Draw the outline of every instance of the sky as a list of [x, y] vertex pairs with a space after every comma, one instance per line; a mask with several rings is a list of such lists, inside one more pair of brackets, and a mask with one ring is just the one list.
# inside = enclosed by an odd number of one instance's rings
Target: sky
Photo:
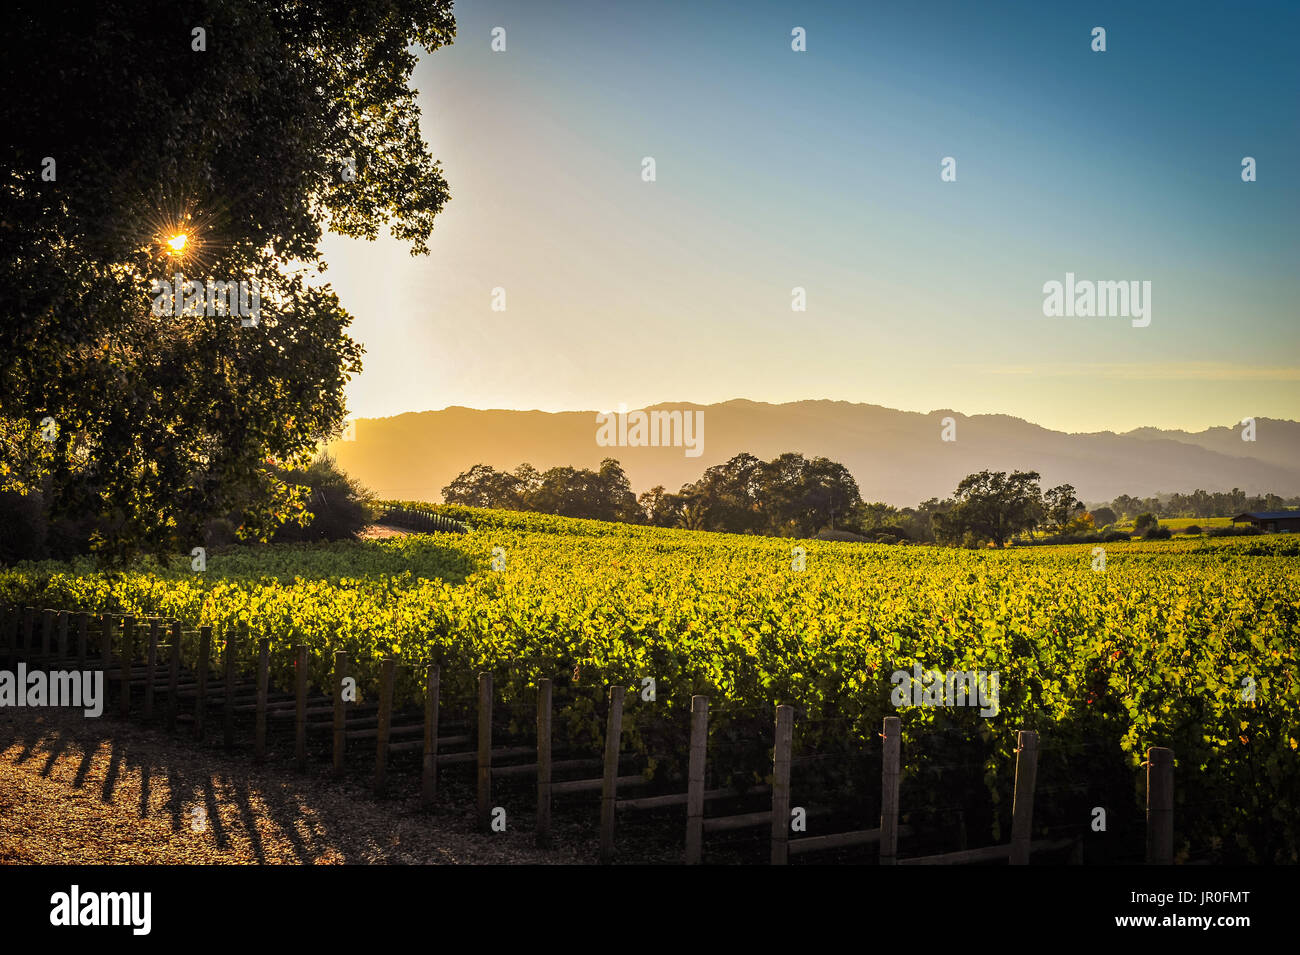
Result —
[[[455, 44], [422, 57], [414, 75], [425, 137], [452, 189], [425, 258], [386, 235], [372, 243], [329, 235], [323, 244], [328, 279], [353, 317], [352, 335], [366, 347], [365, 371], [348, 386], [350, 414], [373, 417], [447, 407], [601, 410], [666, 402], [849, 400], [909, 410], [1012, 414], [1065, 432], [1235, 425], [1244, 417], [1300, 418], [1300, 56], [1300, 4], [860, 2], [473, 2], [458, 2]], [[1121, 316], [1044, 316], [1044, 283], [1087, 280], [1151, 282], [1149, 325]], [[1255, 158], [1257, 181], [1242, 182], [1242, 157]], [[956, 159], [956, 181], [941, 181], [943, 158]], [[806, 52], [791, 50], [793, 28], [805, 29]], [[806, 289], [806, 311], [792, 311], [793, 288]], [[1094, 52], [1093, 27], [1105, 28], [1106, 51]], [[505, 51], [493, 52], [493, 28], [505, 29]], [[643, 158], [654, 157], [655, 181], [643, 181]], [[504, 289], [505, 310], [493, 311], [494, 289]]]

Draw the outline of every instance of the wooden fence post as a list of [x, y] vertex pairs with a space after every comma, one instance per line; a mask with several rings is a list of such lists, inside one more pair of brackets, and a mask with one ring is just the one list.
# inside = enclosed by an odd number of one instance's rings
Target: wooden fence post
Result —
[[691, 722], [688, 775], [687, 818], [685, 861], [687, 865], [700, 864], [702, 854], [703, 816], [708, 727], [708, 697], [701, 695], [693, 695], [691, 701]]
[[1032, 819], [1038, 745], [1038, 735], [1035, 731], [1021, 730], [1018, 734], [1018, 741], [1012, 816], [1012, 828], [1009, 861], [1010, 865], [1028, 865], [1030, 856], [1030, 844], [1032, 840]]
[[344, 699], [345, 683], [348, 677], [349, 656], [345, 651], [334, 651], [334, 671], [335, 679], [333, 707], [333, 771], [336, 776], [343, 776], [346, 747], [346, 703]]
[[134, 616], [125, 616], [123, 623], [123, 643], [120, 655], [120, 668], [121, 688], [120, 711], [121, 716], [125, 718], [129, 716], [130, 700], [130, 673], [134, 652], [134, 642], [135, 620]]
[[238, 635], [234, 632], [227, 632], [224, 653], [224, 683], [225, 687], [223, 707], [223, 745], [227, 748], [233, 747], [234, 739], [234, 704], [236, 673], [236, 663], [238, 648]]
[[308, 653], [306, 645], [299, 643], [296, 648], [295, 683], [295, 695], [296, 699], [295, 714], [295, 769], [301, 773], [306, 771], [306, 718]]
[[206, 700], [206, 694], [212, 634], [212, 626], [201, 626], [199, 630], [200, 635], [198, 660], [197, 683], [194, 717], [194, 730], [196, 739], [202, 740], [205, 732]]
[[41, 656], [46, 657], [50, 656], [51, 640], [53, 633], [55, 617], [55, 611], [51, 609], [43, 609], [42, 614], [41, 639]]
[[436, 796], [437, 776], [437, 761], [440, 685], [440, 665], [429, 662], [426, 666], [426, 682], [424, 738], [421, 786], [421, 798], [423, 807], [427, 809], [432, 808]]
[[538, 774], [537, 786], [536, 837], [538, 845], [545, 847], [551, 843], [551, 804], [552, 752], [552, 683], [550, 679], [543, 678], [538, 680], [538, 693], [536, 721]]
[[144, 707], [144, 715], [145, 719], [151, 719], [153, 715], [155, 684], [155, 668], [157, 664], [157, 659], [161, 622], [160, 618], [155, 617], [150, 620], [149, 642], [147, 650]]
[[30, 654], [34, 648], [34, 629], [36, 608], [26, 607], [23, 611], [23, 640], [22, 644], [25, 654]]
[[479, 828], [486, 832], [490, 830], [492, 718], [492, 673], [484, 671], [479, 673], [478, 678], [477, 789], [477, 819]]
[[264, 637], [259, 640], [259, 652], [257, 676], [255, 736], [255, 761], [260, 763], [266, 760], [267, 707], [269, 690], [269, 665], [270, 643], [269, 638]]
[[181, 622], [177, 620], [172, 620], [169, 628], [171, 632], [169, 651], [168, 696], [166, 708], [166, 724], [168, 732], [175, 732], [178, 707], [178, 690], [181, 649]]
[[67, 655], [67, 643], [69, 627], [70, 615], [69, 611], [59, 611], [57, 618], [57, 655], [60, 660], [65, 659]]
[[0, 624], [0, 633], [3, 637], [7, 650], [7, 669], [12, 672], [16, 671], [17, 657], [17, 643], [18, 629], [16, 625], [18, 612], [16, 608], [7, 606], [3, 608], [2, 624]]
[[891, 865], [896, 864], [898, 835], [898, 827], [901, 731], [901, 721], [899, 717], [885, 717], [883, 721], [882, 806], [880, 828], [879, 865]]
[[116, 621], [112, 614], [104, 613], [101, 617], [100, 651], [101, 659], [101, 668], [104, 672], [106, 681], [111, 667], [112, 638], [116, 628]]
[[84, 670], [87, 663], [87, 643], [89, 620], [89, 614], [85, 612], [78, 612], [77, 617], [77, 650], [78, 668]]
[[1173, 861], [1173, 792], [1174, 754], [1172, 749], [1164, 747], [1153, 747], [1148, 750], [1147, 763], [1147, 837], [1146, 861], [1149, 865], [1171, 865]]
[[600, 862], [607, 865], [613, 861], [617, 789], [622, 720], [625, 686], [609, 687], [609, 710], [605, 743], [600, 832]]
[[776, 711], [775, 737], [773, 763], [771, 838], [771, 865], [785, 865], [788, 861], [788, 849], [790, 826], [790, 777], [794, 708], [789, 705], [779, 705]]
[[377, 724], [374, 793], [379, 796], [385, 791], [386, 781], [386, 771], [392, 716], [396, 662], [391, 655], [382, 660], [381, 669], [379, 708]]

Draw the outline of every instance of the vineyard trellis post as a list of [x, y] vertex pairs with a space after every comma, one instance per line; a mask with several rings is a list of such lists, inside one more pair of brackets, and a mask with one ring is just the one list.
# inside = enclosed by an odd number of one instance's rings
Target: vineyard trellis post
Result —
[[600, 831], [600, 860], [603, 865], [613, 861], [617, 787], [622, 721], [625, 687], [620, 685], [609, 687], [609, 709], [605, 742]]
[[17, 640], [18, 629], [16, 625], [18, 611], [14, 608], [5, 606], [3, 613], [3, 624], [0, 630], [3, 634], [7, 649], [7, 669], [15, 672], [18, 655]]
[[123, 718], [129, 717], [130, 701], [130, 673], [134, 652], [134, 634], [136, 621], [134, 616], [125, 616], [123, 623], [123, 641], [120, 656], [120, 676], [121, 688], [120, 713]]
[[882, 776], [882, 787], [879, 860], [880, 865], [895, 865], [897, 857], [900, 766], [901, 762], [901, 721], [899, 717], [891, 716], [883, 719]]
[[269, 689], [269, 671], [270, 639], [263, 636], [259, 641], [255, 729], [255, 745], [254, 760], [259, 763], [265, 761], [266, 751], [267, 712]]
[[685, 861], [688, 865], [700, 864], [702, 852], [703, 821], [706, 759], [708, 731], [708, 697], [701, 695], [693, 695], [691, 701], [691, 730], [688, 768], [687, 823]]
[[149, 639], [146, 662], [144, 708], [144, 718], [149, 719], [153, 717], [155, 688], [155, 671], [157, 660], [160, 632], [162, 620], [154, 616], [150, 621]]
[[423, 807], [427, 809], [432, 808], [436, 796], [440, 689], [440, 665], [429, 661], [426, 665], [425, 715], [421, 781], [421, 799]]
[[86, 666], [87, 652], [87, 641], [89, 622], [89, 614], [81, 611], [77, 616], [77, 649], [78, 667], [84, 670]]
[[377, 724], [374, 791], [377, 796], [385, 791], [387, 762], [393, 702], [396, 661], [390, 654], [383, 659], [381, 666], [379, 708]]
[[551, 836], [552, 719], [552, 680], [543, 678], [538, 680], [538, 695], [536, 725], [537, 743], [537, 789], [536, 838], [538, 845], [545, 847], [550, 844]]
[[234, 745], [234, 705], [237, 651], [239, 637], [235, 631], [227, 631], [224, 647], [224, 669], [223, 728], [223, 746], [228, 749]]
[[485, 831], [490, 830], [492, 718], [492, 674], [488, 672], [480, 672], [478, 676], [478, 721], [477, 744], [477, 819], [479, 828]]
[[1173, 860], [1173, 790], [1174, 754], [1172, 749], [1164, 747], [1153, 747], [1148, 750], [1147, 763], [1147, 839], [1146, 860], [1149, 865], [1171, 865]]
[[54, 627], [55, 611], [50, 609], [43, 609], [42, 614], [41, 639], [41, 653], [42, 657], [48, 657], [50, 653], [51, 639]]
[[772, 809], [771, 830], [771, 865], [783, 865], [787, 863], [790, 825], [790, 781], [794, 707], [784, 704], [777, 707], [773, 756]]
[[171, 633], [169, 651], [168, 698], [165, 712], [167, 732], [174, 732], [176, 725], [178, 702], [177, 698], [178, 690], [182, 632], [180, 620], [172, 619], [169, 628]]
[[295, 685], [295, 767], [297, 772], [306, 773], [306, 723], [308, 648], [305, 643], [299, 643], [296, 648]]
[[1030, 730], [1021, 730], [1018, 734], [1018, 741], [1012, 816], [1012, 830], [1009, 862], [1013, 865], [1028, 865], [1032, 832], [1032, 821], [1038, 746], [1038, 733]]
[[111, 663], [112, 635], [116, 628], [116, 621], [112, 614], [102, 613], [101, 618], [100, 644], [101, 668], [107, 680], [110, 671]]
[[333, 742], [333, 771], [336, 776], [343, 776], [346, 748], [346, 709], [345, 692], [349, 666], [349, 655], [344, 651], [335, 651], [334, 656]]
[[203, 740], [205, 731], [207, 683], [210, 662], [212, 635], [212, 626], [206, 625], [200, 627], [200, 634], [196, 696], [194, 715], [194, 733], [196, 739]]
[[34, 644], [34, 632], [36, 608], [30, 607], [25, 607], [23, 613], [23, 640], [22, 645], [25, 652], [29, 652]]

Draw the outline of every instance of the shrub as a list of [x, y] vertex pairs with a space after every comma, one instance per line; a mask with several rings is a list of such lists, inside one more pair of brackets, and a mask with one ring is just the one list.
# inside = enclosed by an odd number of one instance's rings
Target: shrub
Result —
[[1208, 536], [1212, 537], [1233, 536], [1251, 536], [1258, 535], [1263, 533], [1260, 528], [1248, 524], [1239, 527], [1234, 525], [1221, 527], [1211, 527], [1207, 532]]
[[1148, 528], [1142, 536], [1145, 540], [1168, 539], [1173, 535], [1169, 528], [1160, 526], [1157, 524]]
[[1158, 526], [1158, 520], [1155, 515], [1149, 512], [1144, 512], [1136, 517], [1134, 524], [1134, 529], [1136, 533], [1142, 534], [1147, 528], [1151, 527]]
[[312, 515], [311, 521], [306, 526], [291, 523], [279, 527], [274, 536], [275, 541], [320, 541], [354, 539], [362, 528], [372, 521], [374, 501], [369, 491], [340, 469], [332, 458], [324, 457], [314, 462], [304, 471], [290, 471], [283, 474], [283, 480], [310, 488], [307, 505]]
[[1198, 535], [1202, 533], [1202, 528], [1197, 525], [1189, 525], [1184, 529], [1183, 533], [1190, 535]]
[[816, 535], [816, 539], [820, 540], [850, 542], [865, 542], [869, 539], [866, 536], [848, 531], [836, 529], [824, 529]]

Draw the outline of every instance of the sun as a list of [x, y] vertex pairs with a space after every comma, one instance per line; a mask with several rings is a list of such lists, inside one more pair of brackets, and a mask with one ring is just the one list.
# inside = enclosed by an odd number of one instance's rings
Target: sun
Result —
[[176, 187], [167, 194], [141, 195], [137, 214], [129, 221], [118, 225], [134, 254], [139, 254], [145, 269], [151, 273], [158, 268], [168, 272], [197, 273], [213, 269], [230, 248], [231, 244], [223, 226], [230, 221], [228, 205], [220, 200], [203, 201], [188, 190]]

